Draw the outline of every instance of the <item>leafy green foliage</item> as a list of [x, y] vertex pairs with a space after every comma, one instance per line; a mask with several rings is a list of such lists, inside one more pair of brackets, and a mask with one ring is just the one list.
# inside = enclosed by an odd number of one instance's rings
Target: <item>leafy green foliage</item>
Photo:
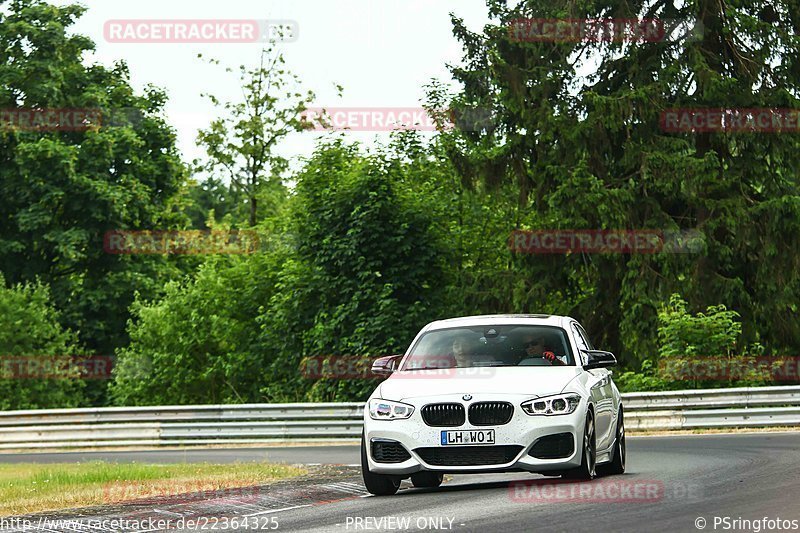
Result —
[[409, 166], [377, 156], [362, 156], [356, 147], [336, 142], [319, 148], [299, 175], [291, 203], [286, 240], [274, 233], [269, 247], [252, 256], [206, 262], [193, 279], [169, 285], [163, 301], [137, 303], [130, 328], [131, 344], [120, 351], [113, 391], [116, 403], [176, 403], [315, 400], [341, 400], [362, 397], [375, 383], [371, 380], [336, 379], [314, 380], [302, 376], [303, 359], [318, 356], [376, 356], [401, 352], [420, 327], [437, 316], [443, 297], [444, 248], [431, 227], [431, 220], [419, 198], [397, 184], [405, 182]]
[[78, 131], [34, 131], [4, 127], [0, 134], [0, 269], [11, 284], [39, 279], [50, 286], [52, 298], [64, 324], [79, 334], [84, 345], [94, 353], [108, 355], [126, 342], [125, 325], [135, 289], [152, 297], [179, 271], [160, 257], [124, 257], [107, 254], [103, 249], [103, 234], [109, 230], [133, 228], [162, 229], [177, 227], [185, 222], [176, 199], [185, 181], [185, 172], [175, 147], [175, 134], [160, 115], [166, 96], [152, 87], [142, 95], [134, 94], [126, 65], [120, 63], [109, 69], [96, 64], [85, 66], [82, 55], [95, 47], [87, 38], [67, 32], [85, 9], [74, 5], [52, 6], [40, 0], [3, 0], [0, 18], [0, 109], [102, 109], [109, 113], [124, 111], [133, 117], [130, 122], [109, 124]]
[[675, 356], [687, 356], [724, 357], [738, 352], [736, 343], [741, 333], [741, 325], [737, 311], [727, 310], [724, 305], [709, 306], [705, 313], [701, 312], [693, 315], [687, 311], [687, 303], [678, 294], [673, 294], [668, 304], [661, 308], [658, 313], [659, 321], [658, 335], [659, 343], [659, 359]]
[[615, 381], [622, 392], [638, 391], [675, 390], [689, 388], [712, 388], [724, 386], [751, 386], [768, 385], [786, 369], [785, 364], [793, 364], [778, 357], [758, 359], [763, 353], [764, 347], [757, 343], [750, 346], [742, 346], [738, 343], [742, 333], [742, 326], [738, 312], [726, 309], [724, 305], [709, 306], [705, 312], [689, 313], [687, 302], [676, 293], [658, 311], [659, 326], [658, 331], [659, 350], [656, 357], [645, 359], [638, 371], [627, 370], [614, 377]]
[[[319, 148], [298, 177], [292, 209], [291, 229], [296, 255], [282, 274], [280, 288], [270, 307], [275, 314], [261, 317], [264, 350], [284, 349], [275, 354], [285, 371], [276, 370], [277, 381], [267, 387], [268, 396], [300, 368], [302, 356], [375, 356], [401, 353], [422, 325], [436, 317], [441, 306], [445, 250], [432, 228], [432, 221], [421, 198], [401, 186], [413, 168], [393, 158], [360, 155], [357, 146], [334, 142]], [[374, 384], [350, 380], [322, 381], [314, 385], [308, 397], [319, 400], [362, 397]]]
[[670, 379], [663, 377], [650, 359], [645, 359], [641, 364], [639, 371], [628, 370], [614, 375], [614, 381], [621, 392], [653, 391], [672, 390], [676, 390], [687, 388], [685, 382]]
[[[314, 99], [314, 94], [310, 91], [303, 94], [299, 87], [299, 79], [286, 68], [283, 54], [272, 41], [262, 52], [258, 67], [251, 68], [241, 65], [238, 69], [244, 97], [243, 101], [222, 103], [213, 95], [206, 95], [212, 103], [225, 111], [226, 115], [214, 120], [208, 128], [199, 132], [197, 142], [207, 150], [208, 160], [200, 167], [211, 172], [222, 170], [230, 181], [232, 191], [247, 200], [249, 226], [254, 227], [259, 219], [259, 199], [265, 188], [281, 189], [281, 174], [289, 163], [275, 152], [276, 145], [290, 133], [304, 130], [309, 126], [302, 119], [301, 114]], [[219, 64], [218, 60], [210, 60], [214, 64]]]
[[[84, 8], [50, 6], [42, 0], [0, 0], [0, 107], [137, 109], [140, 121], [73, 132], [0, 130], [0, 268], [13, 287], [2, 294], [17, 317], [28, 301], [44, 320], [41, 331], [31, 327], [9, 350], [76, 349], [73, 330], [91, 353], [119, 355], [112, 393], [115, 404], [139, 404], [363, 399], [376, 382], [364, 379], [310, 379], [301, 372], [308, 358], [370, 358], [401, 352], [421, 326], [432, 319], [469, 314], [530, 312], [571, 315], [583, 322], [596, 346], [616, 352], [625, 369], [616, 379], [624, 390], [769, 383], [769, 373], [756, 371], [730, 380], [679, 380], [661, 371], [665, 362], [688, 366], [701, 357], [717, 357], [726, 364], [744, 366], [762, 353], [793, 353], [800, 344], [800, 325], [795, 319], [800, 291], [800, 142], [795, 134], [672, 132], [659, 128], [661, 112], [673, 108], [800, 108], [796, 0], [743, 0], [733, 5], [705, 0], [620, 3], [614, 0], [549, 2], [486, 0], [492, 22], [476, 34], [454, 17], [453, 33], [464, 49], [464, 63], [451, 68], [461, 87], [452, 95], [437, 81], [427, 86], [429, 108], [474, 111], [473, 117], [427, 141], [414, 132], [401, 132], [370, 152], [332, 136], [293, 174], [274, 148], [285, 136], [310, 126], [300, 117], [314, 95], [303, 91], [273, 46], [264, 51], [258, 67], [239, 67], [244, 100], [226, 103], [208, 96], [224, 113], [197, 136], [208, 155], [203, 184], [190, 183], [175, 148], [174, 133], [162, 117], [166, 95], [153, 87], [135, 95], [126, 66], [84, 65], [83, 56], [94, 44], [67, 31]], [[580, 229], [696, 231], [703, 242], [685, 253], [523, 255], [511, 253], [506, 242], [513, 229]], [[260, 253], [242, 257], [187, 258], [109, 255], [102, 251], [102, 235], [108, 229], [174, 229], [190, 225], [200, 229], [256, 228], [263, 240]], [[656, 18], [687, 23], [663, 40], [636, 42], [529, 42], [510, 39], [508, 22], [522, 18]], [[42, 403], [105, 402], [103, 393], [65, 380]], [[33, 406], [30, 393], [13, 401]]]
[[246, 219], [239, 214], [243, 203], [241, 197], [242, 195], [219, 179], [213, 177], [209, 177], [199, 182], [191, 183], [189, 187], [189, 202], [185, 211], [191, 220], [191, 227], [199, 229], [210, 229], [214, 224], [209, 225], [209, 218], [215, 220], [219, 219], [230, 224], [240, 222]]
[[[658, 308], [678, 291], [697, 309], [722, 303], [742, 314], [744, 343], [761, 342], [776, 351], [796, 349], [800, 342], [800, 326], [792, 318], [800, 292], [798, 266], [800, 146], [796, 135], [744, 132], [664, 132], [659, 125], [661, 111], [673, 108], [768, 107], [799, 108], [798, 40], [794, 33], [798, 3], [794, 0], [774, 2], [766, 19], [763, 1], [745, 0], [733, 6], [706, 0], [621, 3], [607, 0], [579, 2], [519, 2], [487, 1], [492, 22], [478, 34], [454, 17], [454, 34], [465, 50], [465, 65], [451, 68], [462, 89], [448, 99], [439, 87], [431, 86], [430, 99], [434, 107], [475, 107], [492, 111], [491, 126], [458, 130], [442, 135], [442, 146], [465, 185], [513, 191], [521, 215], [507, 220], [511, 229], [627, 229], [696, 230], [704, 237], [702, 249], [680, 254], [626, 255], [569, 254], [564, 256], [515, 258], [511, 270], [528, 276], [516, 278], [514, 308], [538, 305], [580, 318], [597, 344], [619, 353], [622, 361], [634, 367], [657, 350]], [[624, 42], [580, 41], [558, 42], [513, 40], [507, 28], [512, 19], [595, 19], [599, 18], [652, 18], [686, 23], [662, 40]]]
[[238, 403], [257, 400], [259, 389], [265, 380], [264, 365], [255, 347], [258, 335], [255, 319], [261, 308], [273, 295], [277, 270], [276, 255], [256, 254], [252, 256], [209, 259], [190, 280], [168, 283], [164, 298], [154, 302], [139, 300], [133, 305], [133, 317], [129, 331], [131, 339], [130, 345], [119, 350], [112, 391], [114, 402], [124, 405], [212, 403]]
[[[80, 406], [85, 400], [83, 393], [83, 384], [75, 370], [69, 363], [75, 357], [83, 354], [75, 335], [60, 325], [58, 313], [53, 307], [47, 287], [40, 284], [19, 284], [8, 288], [0, 275], [0, 410]], [[36, 367], [34, 361], [42, 361], [42, 366]]]

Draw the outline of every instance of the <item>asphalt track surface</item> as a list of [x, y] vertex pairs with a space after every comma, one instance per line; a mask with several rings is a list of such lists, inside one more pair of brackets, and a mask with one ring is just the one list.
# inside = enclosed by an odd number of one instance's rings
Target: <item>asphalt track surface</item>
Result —
[[[263, 492], [248, 498], [178, 498], [115, 508], [98, 508], [59, 514], [60, 518], [135, 517], [153, 516], [168, 517], [258, 517], [266, 531], [395, 531], [400, 529], [490, 532], [542, 531], [739, 531], [800, 530], [800, 433], [750, 433], [628, 438], [628, 472], [622, 476], [599, 478], [589, 483], [567, 482], [525, 473], [451, 476], [440, 489], [414, 489], [404, 481], [399, 494], [387, 498], [366, 495], [356, 466], [312, 467], [312, 477], [263, 488]], [[55, 461], [96, 459], [145, 462], [277, 460], [293, 463], [350, 465], [358, 462], [358, 448], [350, 446], [178, 451], [3, 455], [0, 461]], [[74, 525], [64, 529], [52, 528], [48, 531], [103, 531]], [[224, 530], [254, 531], [252, 528], [228, 528]]]

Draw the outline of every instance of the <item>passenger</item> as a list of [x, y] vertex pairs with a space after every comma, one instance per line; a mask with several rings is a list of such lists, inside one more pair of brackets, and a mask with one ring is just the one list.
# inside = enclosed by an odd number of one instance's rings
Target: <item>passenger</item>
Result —
[[468, 339], [464, 337], [458, 337], [453, 342], [452, 349], [452, 353], [456, 361], [456, 368], [463, 368], [472, 366], [473, 358], [473, 353]]

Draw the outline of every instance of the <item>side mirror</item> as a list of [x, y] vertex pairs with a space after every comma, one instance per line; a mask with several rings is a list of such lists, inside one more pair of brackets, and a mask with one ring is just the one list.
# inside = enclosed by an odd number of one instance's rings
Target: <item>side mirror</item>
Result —
[[587, 370], [598, 368], [605, 368], [617, 365], [616, 357], [610, 352], [598, 350], [582, 350], [588, 357], [588, 363], [583, 368]]
[[392, 356], [387, 356], [379, 358], [373, 362], [371, 372], [376, 375], [391, 375], [396, 369], [397, 365], [402, 357], [401, 355], [394, 355]]

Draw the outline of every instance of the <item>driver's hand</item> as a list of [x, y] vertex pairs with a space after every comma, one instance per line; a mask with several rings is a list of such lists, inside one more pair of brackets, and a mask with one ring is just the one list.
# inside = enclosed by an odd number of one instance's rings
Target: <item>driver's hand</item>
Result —
[[553, 364], [558, 365], [564, 365], [565, 363], [560, 359], [556, 358], [554, 352], [549, 351], [545, 351], [542, 356]]

